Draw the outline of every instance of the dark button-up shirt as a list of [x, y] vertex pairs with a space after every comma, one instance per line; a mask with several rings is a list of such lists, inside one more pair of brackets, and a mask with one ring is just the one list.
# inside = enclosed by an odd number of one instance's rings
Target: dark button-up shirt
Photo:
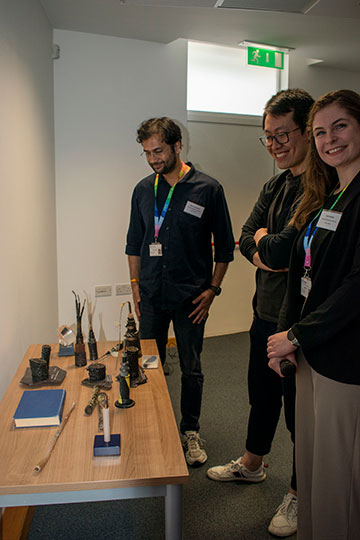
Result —
[[[198, 171], [189, 163], [190, 171], [176, 184], [171, 201], [159, 234], [158, 241], [162, 246], [162, 256], [150, 256], [149, 247], [154, 241], [154, 209], [155, 201], [154, 190], [155, 174], [150, 175], [139, 182], [135, 187], [132, 198], [130, 222], [127, 236], [126, 255], [141, 256], [140, 285], [140, 292], [151, 298], [161, 299], [162, 309], [174, 309], [190, 298], [194, 298], [211, 284], [213, 265], [212, 239], [214, 243], [214, 262], [229, 262], [233, 260], [234, 241], [229, 213], [223, 189], [218, 181]], [[158, 184], [157, 203], [160, 214], [170, 189], [168, 182], [160, 175]], [[200, 207], [198, 215], [194, 215], [185, 210], [188, 201]], [[202, 216], [198, 216], [203, 207]]]

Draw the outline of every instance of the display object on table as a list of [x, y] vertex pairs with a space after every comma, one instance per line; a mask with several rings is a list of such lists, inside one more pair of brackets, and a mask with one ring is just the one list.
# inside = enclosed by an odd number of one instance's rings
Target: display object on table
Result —
[[50, 345], [44, 344], [46, 345], [42, 345], [41, 354], [41, 358], [45, 360], [48, 366], [49, 366], [50, 361], [51, 347]]
[[84, 411], [85, 415], [90, 416], [97, 405], [98, 403], [98, 396], [100, 392], [100, 386], [96, 385], [98, 386], [94, 386], [91, 398], [90, 399], [86, 406]]
[[101, 393], [103, 398], [99, 401], [99, 408], [101, 408], [103, 420], [103, 427], [104, 435], [95, 435], [93, 452], [95, 457], [103, 456], [107, 456], [120, 455], [120, 434], [111, 434], [110, 429], [110, 413], [107, 396], [105, 393]]
[[45, 467], [58, 440], [69, 418], [76, 405], [75, 402], [73, 402], [68, 412], [64, 417], [60, 426], [54, 435], [43, 458], [37, 463], [34, 469], [35, 472], [40, 472]]
[[33, 427], [52, 426], [60, 425], [65, 399], [66, 393], [65, 389], [45, 389], [41, 390], [25, 390], [23, 393], [13, 417], [14, 425], [17, 428]]
[[61, 357], [74, 356], [74, 348], [73, 344], [75, 341], [76, 337], [73, 331], [69, 325], [63, 325], [58, 328], [59, 347], [58, 356]]
[[76, 340], [74, 349], [75, 353], [75, 365], [78, 367], [82, 367], [87, 364], [86, 353], [81, 324], [83, 313], [86, 301], [86, 299], [81, 307], [81, 303], [80, 298], [74, 291], [72, 291], [74, 295], [75, 299], [76, 316], [77, 326]]
[[116, 402], [115, 400], [115, 406], [119, 408], [130, 408], [135, 405], [135, 401], [130, 398], [130, 375], [129, 366], [126, 358], [127, 358], [125, 353], [123, 353], [123, 357], [119, 375], [116, 377], [119, 382], [119, 386], [120, 396]]
[[91, 296], [85, 293], [87, 301], [88, 327], [89, 325], [88, 336], [88, 340], [89, 356], [91, 361], [94, 361], [98, 359], [97, 343], [93, 329], [93, 324], [92, 326], [94, 311], [95, 311], [96, 303], [92, 306]]
[[62, 383], [66, 375], [66, 371], [56, 366], [50, 366], [50, 359], [51, 349], [50, 345], [42, 345], [41, 358], [30, 358], [29, 363], [30, 367], [25, 369], [25, 373], [20, 382], [22, 384], [29, 387], [54, 386], [59, 385]]
[[147, 382], [147, 377], [142, 366], [138, 363], [142, 355], [141, 350], [139, 334], [136, 328], [135, 318], [130, 310], [128, 317], [126, 326], [127, 330], [124, 337], [126, 359], [128, 363], [130, 372], [130, 386], [133, 388], [139, 385]]
[[103, 389], [108, 390], [112, 389], [112, 379], [111, 375], [106, 375], [106, 368], [104, 364], [97, 362], [92, 363], [94, 364], [89, 365], [86, 369], [89, 373], [89, 377], [81, 381], [81, 385], [92, 387], [98, 386]]

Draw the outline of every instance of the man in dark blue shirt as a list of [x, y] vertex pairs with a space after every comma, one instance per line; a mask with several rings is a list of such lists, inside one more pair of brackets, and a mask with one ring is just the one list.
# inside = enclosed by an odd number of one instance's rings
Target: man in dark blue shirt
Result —
[[[229, 262], [233, 260], [234, 241], [229, 214], [223, 189], [216, 180], [196, 170], [191, 163], [185, 164], [180, 157], [182, 142], [181, 130], [173, 120], [164, 117], [151, 119], [142, 123], [137, 132], [137, 141], [142, 144], [146, 158], [154, 173], [139, 182], [133, 191], [130, 222], [127, 238], [126, 254], [128, 258], [135, 311], [140, 321], [140, 334], [142, 338], [156, 338], [162, 365], [165, 361], [169, 323], [173, 321], [182, 374], [180, 430], [186, 459], [189, 465], [202, 465], [207, 459], [203, 442], [199, 435], [199, 427], [203, 382], [203, 377], [200, 359], [205, 324], [212, 301], [221, 291], [220, 286]], [[214, 266], [213, 261], [212, 240], [214, 244]]]

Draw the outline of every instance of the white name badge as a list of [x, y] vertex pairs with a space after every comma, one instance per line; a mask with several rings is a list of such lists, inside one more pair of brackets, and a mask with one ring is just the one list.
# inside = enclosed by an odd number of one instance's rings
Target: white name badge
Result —
[[317, 227], [328, 230], [332, 231], [336, 231], [337, 227], [342, 216], [342, 212], [338, 212], [330, 210], [323, 210], [318, 221], [317, 226]]
[[205, 208], [202, 206], [197, 204], [190, 201], [187, 201], [184, 211], [185, 212], [196, 217], [201, 218], [204, 210]]
[[162, 244], [161, 244], [157, 242], [149, 245], [149, 251], [150, 257], [153, 257], [162, 256]]
[[311, 289], [312, 283], [310, 278], [306, 276], [305, 276], [301, 278], [301, 295], [307, 298]]

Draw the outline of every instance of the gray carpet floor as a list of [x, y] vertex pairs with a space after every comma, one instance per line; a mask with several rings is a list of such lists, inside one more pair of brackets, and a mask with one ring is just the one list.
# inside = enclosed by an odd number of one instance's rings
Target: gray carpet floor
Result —
[[[206, 471], [208, 467], [228, 462], [239, 457], [244, 449], [249, 408], [247, 392], [247, 371], [249, 344], [247, 332], [205, 339], [202, 360], [205, 377], [200, 435], [206, 442], [208, 461], [203, 467], [190, 470], [190, 479], [184, 490], [184, 540], [268, 540], [273, 538], [266, 529], [273, 514], [289, 487], [292, 449], [289, 435], [286, 430], [282, 414], [271, 453], [264, 459], [267, 466], [267, 479], [261, 484], [242, 484], [238, 482], [218, 483], [207, 478]], [[36, 508], [27, 540], [94, 540], [99, 538], [103, 540], [164, 540], [164, 498], [44, 506]], [[177, 420], [179, 420], [180, 373], [176, 349], [168, 349], [168, 361], [171, 373], [167, 378], [168, 386]]]

